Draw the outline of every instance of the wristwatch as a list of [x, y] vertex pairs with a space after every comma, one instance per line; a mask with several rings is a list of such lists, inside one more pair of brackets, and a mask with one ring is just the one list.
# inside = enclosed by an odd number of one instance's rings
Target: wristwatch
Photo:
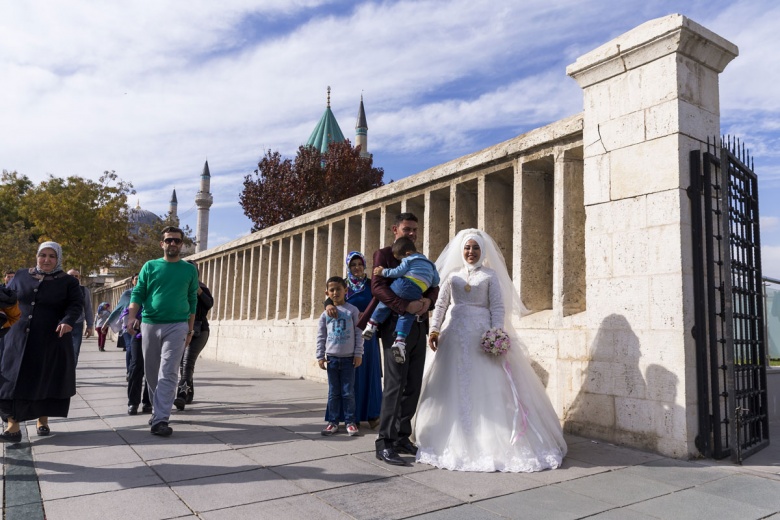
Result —
[[188, 335], [192, 335], [194, 334], [194, 330], [189, 330], [187, 334]]

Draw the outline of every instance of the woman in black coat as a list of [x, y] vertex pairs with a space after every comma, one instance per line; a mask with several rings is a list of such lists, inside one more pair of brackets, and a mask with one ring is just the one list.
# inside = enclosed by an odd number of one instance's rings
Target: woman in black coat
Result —
[[78, 280], [62, 271], [62, 249], [56, 242], [44, 242], [39, 246], [36, 267], [18, 271], [9, 285], [17, 293], [21, 317], [4, 338], [4, 347], [0, 361], [0, 414], [9, 426], [0, 435], [2, 442], [21, 442], [20, 422], [38, 418], [37, 431], [39, 435], [49, 435], [48, 416], [67, 417], [70, 399], [76, 393], [75, 376], [75, 360], [70, 331], [83, 309], [83, 299]]

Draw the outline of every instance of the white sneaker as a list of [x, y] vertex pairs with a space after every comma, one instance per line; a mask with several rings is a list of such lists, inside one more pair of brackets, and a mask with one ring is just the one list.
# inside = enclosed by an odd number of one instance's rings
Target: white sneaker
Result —
[[367, 328], [363, 331], [362, 336], [364, 340], [370, 340], [374, 335], [376, 333], [377, 327], [376, 325], [370, 323], [365, 327]]
[[346, 426], [346, 430], [349, 436], [353, 436], [358, 435], [359, 431], [357, 427], [354, 423], [351, 423]]
[[391, 351], [393, 355], [395, 361], [399, 364], [404, 364], [406, 360], [406, 346], [405, 341], [399, 340], [397, 338], [391, 347]]

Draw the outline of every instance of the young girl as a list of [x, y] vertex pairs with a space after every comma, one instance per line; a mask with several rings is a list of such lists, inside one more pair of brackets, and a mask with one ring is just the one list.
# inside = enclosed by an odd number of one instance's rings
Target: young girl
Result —
[[107, 334], [107, 330], [104, 330], [103, 325], [105, 325], [111, 312], [111, 306], [109, 303], [104, 301], [99, 304], [94, 320], [98, 338], [98, 346], [100, 351], [105, 351], [105, 343]]

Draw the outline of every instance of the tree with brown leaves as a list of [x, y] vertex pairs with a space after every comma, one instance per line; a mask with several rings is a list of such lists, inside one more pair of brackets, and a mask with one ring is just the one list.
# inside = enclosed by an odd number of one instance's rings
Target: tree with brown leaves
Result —
[[324, 155], [312, 146], [300, 146], [294, 161], [283, 158], [279, 152], [268, 150], [255, 171], [245, 177], [243, 190], [239, 197], [244, 212], [253, 223], [253, 231], [257, 231], [363, 193], [383, 185], [383, 168], [374, 168], [372, 157], [360, 157], [360, 147], [355, 147], [347, 140], [340, 143], [331, 143]]

